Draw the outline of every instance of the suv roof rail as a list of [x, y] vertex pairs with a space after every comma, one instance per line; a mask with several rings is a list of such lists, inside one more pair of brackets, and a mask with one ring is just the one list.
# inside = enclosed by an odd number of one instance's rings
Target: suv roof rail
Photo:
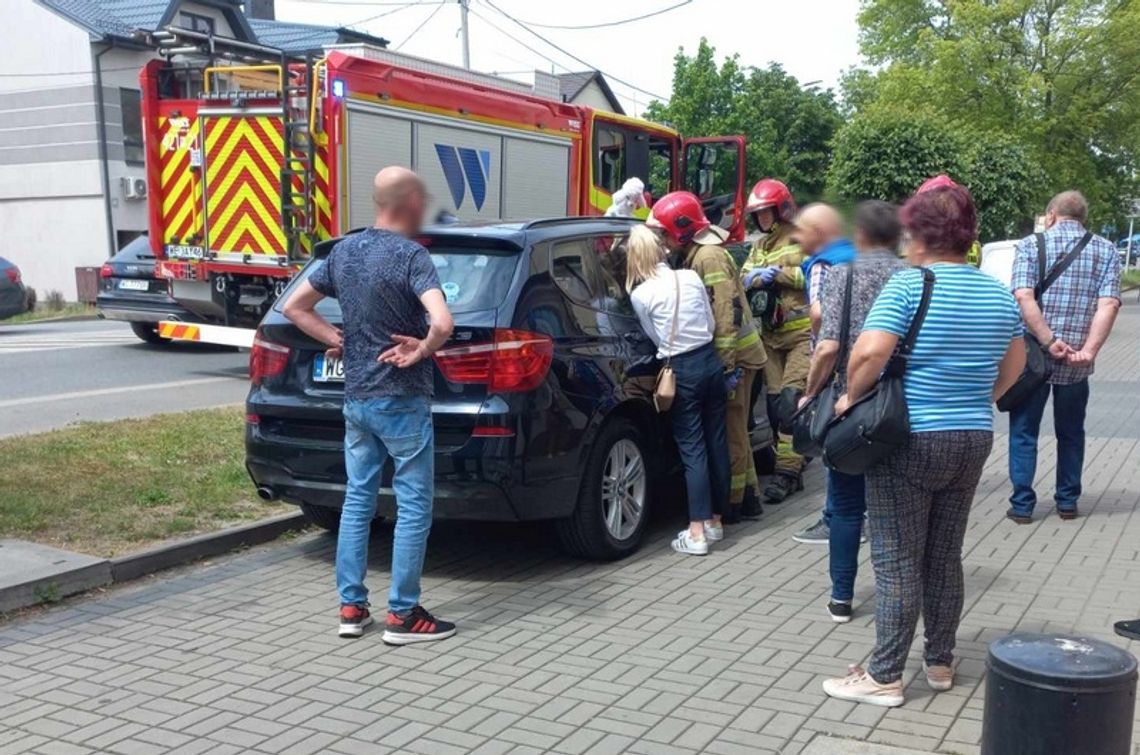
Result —
[[528, 230], [554, 224], [563, 224], [568, 222], [587, 223], [596, 223], [610, 221], [616, 221], [630, 223], [643, 223], [644, 219], [633, 217], [611, 216], [571, 216], [569, 217], [559, 217], [543, 218], [530, 221], [522, 226], [522, 230]]

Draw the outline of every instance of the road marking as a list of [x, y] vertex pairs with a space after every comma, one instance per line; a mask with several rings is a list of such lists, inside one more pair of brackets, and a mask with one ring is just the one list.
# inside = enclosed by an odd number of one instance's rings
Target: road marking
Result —
[[46, 403], [89, 398], [138, 391], [159, 390], [233, 381], [240, 378], [230, 377], [212, 377], [159, 383], [122, 386], [110, 388], [20, 398], [0, 401], [0, 408], [21, 406], [38, 403]]
[[0, 353], [20, 353], [85, 348], [132, 343], [139, 341], [130, 331], [109, 333], [88, 333], [27, 335], [21, 334], [14, 336], [0, 333]]

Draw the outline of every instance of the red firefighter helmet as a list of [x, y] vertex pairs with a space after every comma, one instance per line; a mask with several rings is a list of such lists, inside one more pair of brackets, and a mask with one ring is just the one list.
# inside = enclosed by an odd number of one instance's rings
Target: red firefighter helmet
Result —
[[947, 174], [940, 174], [925, 181], [917, 190], [915, 194], [920, 194], [938, 188], [953, 187], [958, 186]]
[[797, 211], [797, 206], [789, 189], [782, 181], [766, 177], [754, 185], [745, 207], [745, 213], [749, 215], [769, 207], [774, 208], [778, 220], [782, 222], [788, 222], [793, 219]]
[[696, 195], [686, 191], [676, 191], [664, 195], [653, 204], [651, 212], [646, 224], [650, 227], [664, 232], [678, 244], [689, 244], [696, 235], [708, 229], [711, 224], [705, 215], [700, 201]]

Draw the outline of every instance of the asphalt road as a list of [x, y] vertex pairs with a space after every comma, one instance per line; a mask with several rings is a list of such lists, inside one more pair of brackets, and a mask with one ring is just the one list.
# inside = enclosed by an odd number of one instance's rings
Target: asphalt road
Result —
[[0, 437], [51, 430], [82, 420], [106, 420], [240, 403], [246, 396], [248, 355], [228, 348], [177, 343], [155, 346], [140, 342], [125, 323], [89, 320], [81, 321], [0, 326]]

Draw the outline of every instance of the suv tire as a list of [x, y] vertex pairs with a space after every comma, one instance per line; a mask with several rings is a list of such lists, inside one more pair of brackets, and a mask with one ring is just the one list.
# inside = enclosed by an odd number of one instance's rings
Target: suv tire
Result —
[[318, 505], [302, 503], [300, 507], [303, 514], [309, 522], [333, 533], [337, 532], [339, 528], [341, 512], [339, 509]]
[[143, 341], [149, 344], [160, 345], [169, 343], [168, 339], [164, 339], [159, 336], [157, 329], [157, 323], [141, 322], [129, 322], [130, 326], [135, 335]]
[[585, 465], [576, 508], [572, 515], [555, 523], [557, 535], [564, 550], [574, 556], [597, 560], [616, 560], [632, 554], [639, 547], [647, 525], [653, 484], [656, 478], [653, 459], [642, 432], [630, 421], [619, 418], [606, 423], [598, 434]]

